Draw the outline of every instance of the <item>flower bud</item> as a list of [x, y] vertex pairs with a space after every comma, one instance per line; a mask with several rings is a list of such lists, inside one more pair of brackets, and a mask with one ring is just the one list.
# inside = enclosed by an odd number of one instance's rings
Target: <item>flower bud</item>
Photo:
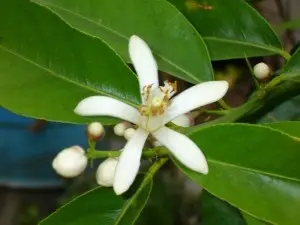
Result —
[[253, 72], [256, 78], [260, 80], [262, 80], [268, 77], [270, 73], [270, 69], [268, 65], [264, 63], [261, 62], [261, 63], [256, 64], [253, 69]]
[[130, 140], [135, 133], [137, 131], [133, 128], [129, 128], [125, 130], [124, 135], [124, 136], [126, 140]]
[[87, 128], [87, 135], [89, 139], [89, 140], [96, 141], [100, 139], [104, 136], [105, 132], [103, 125], [99, 122], [92, 122], [94, 123], [90, 123]]
[[194, 125], [194, 118], [192, 114], [190, 113], [186, 114], [184, 114], [179, 116], [173, 120], [172, 119], [172, 123], [173, 123], [178, 126], [185, 127], [189, 127]]
[[131, 126], [130, 123], [126, 122], [122, 122], [117, 124], [114, 126], [114, 133], [118, 136], [124, 136], [125, 130]]
[[118, 161], [116, 158], [109, 158], [107, 159], [101, 163], [97, 169], [96, 174], [96, 180], [99, 185], [106, 187], [112, 187], [114, 182], [114, 179], [115, 171]]
[[88, 161], [84, 151], [81, 147], [77, 146], [72, 146], [74, 147], [67, 148], [58, 153], [54, 159], [52, 163], [52, 166], [56, 172], [60, 175], [64, 177], [69, 178], [75, 177], [81, 174], [85, 169], [87, 165]]

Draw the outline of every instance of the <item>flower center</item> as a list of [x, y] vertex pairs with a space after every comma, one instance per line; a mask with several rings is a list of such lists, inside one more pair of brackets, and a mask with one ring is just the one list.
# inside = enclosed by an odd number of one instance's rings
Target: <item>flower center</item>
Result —
[[173, 95], [177, 92], [177, 82], [172, 83], [165, 80], [164, 86], [157, 87], [153, 87], [153, 85], [148, 85], [143, 87], [142, 95], [143, 101], [143, 105], [140, 106], [139, 111], [141, 114], [141, 126], [145, 129], [149, 131], [153, 131], [153, 130], [157, 129], [163, 125], [163, 118], [168, 106], [170, 105], [170, 100]]

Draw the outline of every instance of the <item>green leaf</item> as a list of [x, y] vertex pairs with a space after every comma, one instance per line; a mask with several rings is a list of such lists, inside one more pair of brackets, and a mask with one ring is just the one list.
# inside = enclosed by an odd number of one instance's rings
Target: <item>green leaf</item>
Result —
[[235, 124], [223, 124], [204, 128], [190, 135], [191, 139], [203, 150], [208, 160], [209, 166], [209, 174], [205, 176], [187, 169], [174, 160], [184, 173], [212, 194], [224, 200], [246, 212], [258, 218], [280, 225], [298, 225], [300, 221], [298, 209], [300, 208], [300, 169], [298, 161], [295, 159], [300, 159], [300, 142], [294, 138], [277, 130], [257, 125]]
[[150, 0], [144, 1], [129, 0], [125, 1], [113, 0], [85, 0], [87, 1], [75, 0], [71, 1], [65, 0], [32, 0], [36, 3], [46, 7], [58, 15], [70, 25], [75, 28], [85, 33], [103, 40], [115, 50], [128, 62], [130, 63], [127, 46], [128, 40], [131, 35], [136, 34], [143, 38], [150, 46], [154, 53], [160, 69], [177, 77], [192, 83], [197, 83], [213, 79], [213, 75], [207, 50], [203, 40], [195, 29], [177, 9], [165, 0]]
[[284, 121], [291, 120], [296, 121], [300, 120], [300, 97], [298, 96], [297, 96], [277, 106], [271, 112], [267, 113], [264, 117], [259, 120], [260, 123], [271, 123], [280, 121]]
[[[49, 11], [26, 0], [14, 0], [10, 1], [0, 0], [0, 77], [1, 81], [0, 88], [0, 104], [5, 107], [19, 114], [48, 120], [70, 122], [86, 122], [91, 120], [86, 118], [75, 115], [73, 111], [78, 102], [86, 97], [94, 95], [105, 95], [110, 96], [132, 105], [139, 104], [139, 94], [137, 78], [115, 53], [101, 41], [82, 34], [71, 28]], [[103, 119], [102, 122], [108, 123], [112, 120]]]
[[245, 220], [247, 225], [272, 225], [269, 223], [265, 222], [253, 217], [254, 216], [251, 216], [248, 214], [242, 212], [242, 214]]
[[202, 208], [201, 212], [202, 216], [202, 225], [215, 225], [219, 224], [226, 225], [246, 225], [241, 215], [237, 209], [230, 205], [226, 202], [219, 199], [207, 192], [204, 192], [201, 198], [201, 204]]
[[[143, 208], [143, 206], [146, 202], [151, 191], [152, 181], [142, 190], [138, 199], [134, 197], [126, 201], [125, 199], [115, 194], [111, 188], [97, 188], [82, 195], [63, 206], [40, 223], [40, 225], [64, 225], [68, 224], [73, 225], [80, 225], [84, 224], [93, 225], [111, 225], [132, 224], [132, 222], [136, 220], [140, 212]], [[127, 216], [123, 214], [127, 212]]]
[[300, 138], [300, 122], [296, 121], [286, 121], [284, 122], [278, 122], [266, 124], [262, 124], [265, 126], [267, 126], [277, 130], [279, 130], [281, 131], [297, 138]]
[[127, 200], [122, 197], [115, 194], [111, 188], [97, 188], [82, 195], [62, 207], [45, 219], [38, 225], [80, 225], [84, 224], [93, 225], [123, 225], [134, 224], [147, 202], [152, 189], [152, 178], [159, 169], [167, 160], [167, 158], [162, 158], [153, 164], [145, 175], [137, 190], [134, 186], [129, 190], [133, 192], [133, 195]]
[[283, 50], [279, 39], [271, 28], [269, 24], [264, 20], [262, 16], [243, 0], [226, 0], [226, 4], [224, 4], [224, 0], [183, 0], [167, 0], [178, 8], [191, 22], [202, 36], [208, 47], [210, 55], [213, 60], [240, 58], [258, 56], [262, 56], [276, 54], [280, 54], [286, 57], [287, 54]]
[[59, 209], [41, 222], [40, 225], [67, 225], [65, 224], [75, 225], [90, 224], [88, 225], [98, 224], [109, 225], [114, 223], [126, 201], [121, 197], [116, 196], [112, 189], [106, 188], [97, 188], [76, 198]]

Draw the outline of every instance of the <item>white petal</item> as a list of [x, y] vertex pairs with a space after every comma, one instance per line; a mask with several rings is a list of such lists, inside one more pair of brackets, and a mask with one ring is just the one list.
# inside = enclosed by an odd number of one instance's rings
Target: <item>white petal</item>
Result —
[[172, 120], [172, 124], [173, 123], [178, 126], [187, 127], [189, 127], [193, 125], [194, 119], [193, 120], [192, 115], [183, 114], [179, 116]]
[[140, 161], [143, 148], [144, 145], [149, 133], [141, 128], [138, 128], [133, 136], [127, 143], [123, 149], [123, 151], [120, 156], [117, 166], [115, 174], [115, 178], [113, 187], [116, 194], [119, 195], [127, 191], [130, 187], [134, 181], [134, 180], [137, 175], [140, 165]]
[[173, 98], [171, 104], [168, 109], [167, 114], [165, 118], [165, 123], [169, 122], [179, 116], [192, 110], [197, 108], [217, 101], [221, 99], [226, 93], [229, 87], [228, 82], [224, 81], [212, 81], [208, 82], [205, 82], [194, 86], [188, 89], [181, 93], [177, 96]]
[[153, 87], [158, 87], [158, 71], [156, 62], [148, 45], [142, 39], [135, 35], [134, 35], [130, 37], [129, 44], [129, 53], [131, 60], [138, 75], [140, 89], [142, 92], [142, 90], [144, 86], [153, 84]]
[[119, 118], [136, 124], [139, 120], [139, 116], [140, 116], [139, 112], [135, 108], [115, 99], [109, 97], [101, 96], [92, 96], [87, 98], [86, 98], [79, 102], [74, 111], [77, 114], [83, 116], [109, 116]]
[[154, 137], [166, 147], [167, 147], [172, 154], [184, 165], [190, 169], [204, 174], [208, 174], [208, 167], [206, 159], [202, 152], [194, 142], [187, 137], [180, 133], [174, 131], [166, 127], [163, 127], [155, 132], [151, 133]]

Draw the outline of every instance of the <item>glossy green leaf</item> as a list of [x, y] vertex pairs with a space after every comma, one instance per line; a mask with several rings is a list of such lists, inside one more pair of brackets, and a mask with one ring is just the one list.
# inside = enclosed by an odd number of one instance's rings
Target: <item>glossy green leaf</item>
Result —
[[300, 138], [300, 122], [296, 121], [286, 121], [284, 122], [277, 122], [266, 124], [262, 124], [265, 126], [272, 127], [270, 128], [276, 129], [288, 134], [289, 135], [293, 136], [297, 138]]
[[[137, 181], [135, 183], [127, 193], [121, 196], [117, 196], [113, 191], [112, 188], [97, 188], [78, 197], [62, 207], [41, 222], [40, 225], [80, 225], [84, 224], [93, 225], [123, 225], [134, 224], [147, 202], [152, 189], [152, 178], [159, 169], [167, 160], [167, 158], [162, 158], [154, 163], [143, 177], [141, 182], [136, 189]], [[134, 194], [127, 200], [124, 199], [124, 195], [128, 195], [130, 192]]]
[[219, 225], [217, 224], [224, 225], [246, 225], [240, 213], [237, 209], [230, 205], [226, 202], [219, 199], [207, 192], [204, 192], [202, 196], [201, 197], [201, 204], [202, 208], [201, 212], [202, 216], [202, 225]]
[[[70, 122], [88, 122], [86, 118], [75, 115], [73, 110], [79, 101], [88, 96], [97, 95], [105, 95], [110, 96], [133, 105], [139, 103], [138, 83], [135, 75], [110, 48], [99, 40], [82, 34], [71, 28], [50, 12], [44, 8], [25, 0], [14, 0], [10, 1], [0, 0], [0, 76], [1, 80], [0, 87], [0, 104], [5, 107], [19, 114], [48, 120]], [[109, 122], [106, 118], [101, 122]]]
[[272, 225], [272, 224], [265, 222], [253, 217], [253, 216], [248, 215], [250, 214], [242, 213], [243, 216], [245, 220], [247, 225]]
[[280, 131], [262, 126], [241, 124], [225, 124], [204, 128], [195, 133], [189, 135], [203, 151], [207, 158], [209, 163], [209, 174], [205, 176], [187, 169], [174, 160], [184, 173], [211, 193], [248, 213], [265, 221], [271, 222], [280, 225], [296, 225], [300, 223], [299, 211], [300, 205], [300, 169], [298, 161], [294, 159], [300, 158], [300, 142], [294, 138]]
[[167, 0], [173, 4], [187, 17], [200, 33], [207, 44], [211, 58], [215, 60], [225, 59], [240, 58], [256, 56], [260, 56], [278, 54], [287, 55], [283, 51], [280, 41], [268, 23], [263, 19], [261, 15], [257, 12], [243, 0], [226, 0], [226, 5], [223, 0]]
[[75, 225], [90, 224], [88, 225], [99, 224], [108, 225], [113, 224], [115, 220], [119, 214], [126, 201], [121, 197], [116, 196], [112, 189], [106, 188], [97, 188], [76, 198], [59, 209], [41, 222], [40, 221], [40, 225], [67, 225], [65, 224]]
[[87, 1], [75, 0], [71, 1], [65, 0], [33, 0], [34, 2], [46, 7], [57, 14], [71, 26], [85, 33], [103, 40], [115, 50], [129, 63], [127, 45], [128, 39], [131, 35], [136, 34], [143, 38], [150, 46], [154, 53], [160, 69], [175, 76], [193, 83], [197, 83], [213, 79], [213, 75], [209, 58], [206, 47], [202, 39], [195, 29], [177, 9], [165, 0], [145, 0], [141, 1], [131, 0], [124, 1], [114, 0], [85, 0]]
[[152, 182], [151, 182], [137, 194], [139, 198], [134, 197], [126, 201], [125, 199], [115, 194], [111, 188], [97, 188], [82, 195], [63, 206], [40, 223], [40, 225], [80, 225], [84, 224], [93, 225], [125, 225], [132, 224], [137, 218], [147, 200], [150, 193], [151, 192]]

